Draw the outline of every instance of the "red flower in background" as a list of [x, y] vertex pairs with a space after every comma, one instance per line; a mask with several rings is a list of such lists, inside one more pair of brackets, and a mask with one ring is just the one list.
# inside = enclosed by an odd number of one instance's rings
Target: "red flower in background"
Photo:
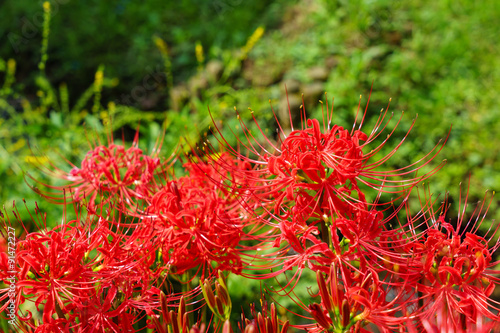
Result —
[[[73, 168], [70, 172], [66, 172], [52, 165], [53, 169], [46, 170], [51, 176], [71, 182], [62, 186], [54, 186], [41, 184], [51, 190], [43, 192], [34, 186], [33, 189], [52, 202], [57, 203], [63, 203], [80, 202], [85, 199], [93, 204], [100, 195], [106, 200], [114, 199], [117, 203], [133, 206], [138, 199], [143, 199], [149, 195], [149, 189], [156, 175], [163, 172], [168, 160], [160, 163], [159, 154], [162, 144], [156, 144], [151, 156], [144, 154], [143, 150], [138, 148], [138, 131], [131, 147], [127, 148], [123, 145], [115, 144], [112, 137], [107, 145], [99, 144], [91, 148], [84, 158], [79, 167], [69, 162]], [[67, 201], [66, 194], [70, 194], [71, 198]], [[96, 208], [91, 204], [89, 208]]]
[[134, 146], [127, 149], [120, 145], [112, 144], [108, 146], [99, 146], [88, 153], [82, 162], [81, 167], [72, 169], [66, 179], [73, 181], [74, 196], [79, 200], [87, 196], [92, 195], [91, 201], [95, 198], [96, 192], [108, 192], [112, 194], [118, 193], [124, 201], [134, 198], [143, 198], [147, 191], [148, 183], [152, 181], [155, 171], [160, 165], [159, 159], [144, 155], [142, 150]]

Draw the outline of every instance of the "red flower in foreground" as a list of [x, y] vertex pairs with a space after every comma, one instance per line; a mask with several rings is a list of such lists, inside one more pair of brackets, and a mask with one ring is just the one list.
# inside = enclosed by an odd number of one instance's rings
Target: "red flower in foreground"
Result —
[[[493, 261], [493, 255], [500, 245], [498, 238], [499, 225], [494, 229], [490, 229], [482, 237], [480, 229], [488, 208], [481, 204], [476, 207], [470, 219], [464, 223], [463, 217], [467, 203], [466, 196], [461, 215], [455, 225], [445, 221], [446, 208], [448, 204], [446, 199], [442, 205], [436, 219], [433, 215], [424, 218], [428, 228], [422, 236], [407, 245], [407, 253], [411, 253], [413, 259], [407, 264], [413, 267], [414, 271], [412, 279], [417, 281], [416, 287], [419, 292], [418, 298], [412, 300], [422, 304], [415, 313], [425, 319], [433, 318], [439, 309], [448, 313], [453, 323], [457, 329], [484, 319], [499, 321], [498, 313], [500, 309], [497, 302], [489, 297], [500, 282], [500, 271], [493, 269], [498, 263]], [[429, 207], [427, 211], [434, 212]]]
[[[293, 131], [281, 144], [279, 155], [275, 156], [264, 157], [267, 161], [268, 170], [272, 176], [269, 182], [271, 192], [267, 193], [276, 201], [275, 210], [277, 214], [282, 207], [280, 203], [286, 198], [292, 200], [303, 191], [310, 190], [319, 194], [328, 189], [336, 191], [336, 186], [343, 185], [348, 181], [355, 184], [356, 178], [362, 170], [364, 162], [360, 142], [367, 140], [367, 135], [358, 130], [352, 136], [348, 131], [336, 125], [325, 134], [321, 133], [319, 122], [314, 119], [308, 120], [306, 129]], [[321, 199], [318, 195], [315, 199]]]
[[450, 313], [461, 313], [469, 321], [474, 321], [479, 314], [496, 320], [499, 308], [495, 302], [489, 298], [496, 286], [500, 282], [498, 278], [493, 275], [500, 272], [491, 269], [494, 265], [488, 243], [483, 237], [467, 232], [464, 237], [456, 232], [451, 224], [444, 222], [442, 215], [435, 226], [428, 230], [424, 238], [421, 242], [413, 244], [413, 250], [416, 258], [420, 258], [419, 262], [412, 262], [412, 265], [422, 272], [423, 276], [417, 288], [423, 294], [421, 298], [424, 304], [423, 315], [427, 317], [434, 314], [438, 306], [447, 306]]
[[82, 265], [84, 257], [89, 248], [82, 234], [78, 232], [77, 228], [64, 226], [57, 231], [52, 230], [46, 233], [30, 233], [25, 239], [18, 242], [17, 253], [17, 260], [20, 280], [16, 283], [20, 293], [27, 299], [34, 301], [37, 308], [43, 303], [43, 323], [49, 323], [56, 312], [69, 313], [75, 306], [79, 299], [78, 295], [91, 288], [89, 274], [92, 270], [90, 265]]
[[170, 181], [154, 194], [147, 209], [147, 216], [143, 218], [146, 226], [143, 228], [150, 228], [154, 237], [159, 245], [163, 260], [172, 273], [180, 274], [188, 270], [199, 266], [203, 273], [220, 270], [239, 272], [243, 266], [238, 246], [243, 238], [245, 222], [241, 217], [241, 212], [239, 200], [221, 181], [221, 175], [207, 164], [201, 163], [189, 163], [185, 166], [189, 174], [174, 181]]
[[376, 272], [370, 269], [363, 272], [353, 272], [347, 267], [331, 265], [327, 281], [321, 272], [317, 272], [317, 280], [322, 303], [313, 303], [308, 306], [308, 311], [317, 323], [313, 331], [342, 332], [369, 332], [366, 328], [372, 328], [376, 327], [383, 332], [389, 332], [397, 326], [401, 319], [395, 318], [395, 314], [402, 308], [398, 304], [401, 300], [402, 295], [396, 294], [392, 295], [389, 300], [389, 289], [380, 281]]
[[[383, 123], [389, 107], [380, 116], [369, 136], [361, 130], [365, 114], [356, 131], [356, 122], [350, 131], [338, 125], [330, 126], [333, 110], [330, 115], [327, 109], [327, 120], [321, 125], [317, 119], [307, 119], [304, 111], [302, 127], [286, 135], [278, 122], [278, 138], [279, 144], [275, 144], [261, 132], [268, 147], [259, 142], [239, 117], [247, 142], [240, 141], [239, 150], [233, 149], [225, 139], [216, 125], [219, 143], [238, 158], [249, 163], [253, 168], [251, 172], [245, 170], [243, 176], [255, 180], [244, 190], [251, 190], [256, 201], [263, 202], [273, 209], [274, 213], [286, 218], [291, 212], [292, 207], [298, 211], [305, 210], [307, 205], [328, 209], [332, 213], [343, 217], [351, 202], [365, 202], [364, 194], [358, 185], [363, 184], [381, 192], [394, 193], [403, 198], [412, 187], [436, 172], [443, 164], [426, 174], [416, 177], [412, 176], [421, 168], [426, 165], [437, 155], [445, 144], [439, 144], [429, 153], [417, 162], [397, 170], [381, 171], [376, 170], [393, 156], [406, 138], [411, 128], [401, 142], [385, 156], [374, 162], [369, 162], [382, 148], [393, 134], [395, 129], [377, 146], [369, 146], [381, 136], [393, 116]], [[310, 202], [302, 202], [299, 208], [297, 200], [305, 193], [311, 194]], [[245, 153], [256, 157], [251, 158], [239, 152], [244, 149]], [[233, 173], [242, 173], [239, 169], [227, 170]], [[216, 154], [208, 144], [207, 149]], [[257, 122], [254, 117], [255, 125], [260, 128]]]
[[[137, 314], [144, 310], [158, 306], [157, 298], [159, 290], [154, 287], [155, 276], [149, 268], [150, 264], [148, 248], [133, 234], [126, 237], [120, 233], [124, 230], [114, 228], [118, 221], [111, 222], [103, 217], [91, 214], [69, 221], [63, 220], [61, 225], [47, 230], [45, 217], [37, 211], [33, 223], [41, 223], [39, 232], [29, 233], [17, 241], [15, 266], [16, 276], [16, 311], [22, 303], [32, 302], [43, 315], [41, 320], [33, 321], [30, 311], [23, 312], [18, 318], [21, 331], [31, 331], [31, 327], [41, 332], [51, 332], [63, 327], [73, 329], [77, 332], [88, 332], [87, 324], [95, 330], [105, 332], [106, 328], [129, 327], [138, 319]], [[11, 225], [8, 216], [2, 215], [3, 225]], [[7, 288], [0, 291], [0, 298], [7, 298]], [[2, 274], [0, 283], [6, 283], [6, 276]], [[101, 302], [103, 295], [105, 300]]]
[[[215, 134], [220, 144], [239, 159], [248, 163], [252, 167], [243, 171], [228, 166], [227, 171], [239, 175], [250, 182], [234, 186], [235, 191], [249, 198], [246, 207], [259, 223], [266, 224], [275, 229], [276, 248], [285, 240], [296, 253], [290, 252], [291, 259], [284, 265], [289, 268], [293, 261], [300, 267], [310, 258], [327, 267], [333, 262], [340, 262], [335, 258], [346, 257], [350, 260], [372, 261], [375, 257], [383, 257], [385, 249], [378, 249], [377, 241], [381, 233], [387, 231], [384, 225], [387, 221], [379, 210], [385, 205], [390, 206], [399, 198], [406, 200], [411, 189], [441, 168], [441, 164], [428, 173], [415, 177], [416, 172], [431, 161], [443, 147], [439, 144], [421, 160], [408, 166], [388, 171], [376, 170], [396, 152], [406, 137], [391, 151], [377, 161], [371, 162], [372, 158], [381, 150], [394, 130], [377, 146], [370, 147], [381, 135], [391, 119], [384, 123], [388, 108], [381, 114], [369, 136], [361, 130], [364, 117], [358, 127], [356, 122], [350, 131], [338, 125], [330, 126], [333, 110], [329, 113], [327, 105], [327, 118], [322, 125], [316, 119], [307, 119], [304, 110], [302, 127], [287, 135], [278, 122], [278, 145], [262, 133], [267, 145], [260, 143], [240, 119], [247, 142], [239, 141], [238, 149], [232, 148], [225, 140], [217, 126]], [[395, 198], [386, 203], [367, 201], [362, 186], [374, 188], [378, 191], [395, 194]], [[211, 146], [207, 145], [209, 157], [217, 154]], [[285, 250], [279, 250], [280, 257], [286, 260]], [[260, 128], [255, 118], [256, 127]], [[214, 159], [212, 164], [218, 164]]]

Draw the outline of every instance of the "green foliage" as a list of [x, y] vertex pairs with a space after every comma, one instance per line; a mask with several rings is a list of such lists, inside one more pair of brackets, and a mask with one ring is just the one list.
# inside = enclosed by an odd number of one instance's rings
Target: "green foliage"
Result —
[[[248, 36], [259, 24], [274, 25], [281, 20], [277, 14], [285, 1], [270, 1], [258, 0], [250, 2], [238, 0], [201, 1], [197, 0], [169, 1], [152, 0], [145, 3], [127, 0], [97, 1], [83, 1], [51, 0], [51, 30], [48, 51], [50, 55], [46, 70], [50, 74], [51, 80], [57, 84], [71, 81], [70, 89], [78, 95], [86, 88], [86, 82], [92, 80], [91, 75], [100, 64], [105, 64], [109, 78], [118, 78], [121, 84], [106, 97], [120, 100], [120, 94], [130, 94], [131, 90], [160, 62], [162, 57], [151, 40], [155, 35], [164, 39], [169, 46], [171, 56], [174, 80], [179, 81], [187, 79], [196, 70], [196, 61], [193, 44], [198, 41], [207, 48], [216, 47], [228, 49], [242, 45]], [[18, 1], [8, 0], [3, 5], [0, 14], [0, 55], [4, 58], [14, 58], [23, 65], [19, 74], [23, 77], [32, 78], [40, 60], [39, 55], [40, 43], [43, 32], [43, 11], [39, 2], [24, 0]], [[26, 80], [27, 87], [34, 88], [29, 80]]]

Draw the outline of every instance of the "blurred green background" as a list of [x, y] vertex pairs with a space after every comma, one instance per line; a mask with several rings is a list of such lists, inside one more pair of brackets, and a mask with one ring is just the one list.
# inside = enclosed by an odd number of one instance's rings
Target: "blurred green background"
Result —
[[[397, 131], [384, 152], [390, 151], [401, 139], [418, 113], [418, 119], [410, 135], [398, 153], [388, 163], [388, 167], [399, 167], [419, 159], [452, 129], [449, 140], [434, 165], [447, 158], [447, 165], [429, 181], [431, 192], [443, 195], [449, 191], [452, 205], [448, 217], [456, 217], [460, 182], [467, 185], [470, 174], [471, 211], [486, 191], [500, 189], [499, 157], [500, 109], [497, 96], [500, 89], [500, 1], [476, 1], [423, 0], [413, 1], [360, 0], [327, 1], [317, 0], [273, 1], [213, 0], [146, 1], [118, 0], [103, 1], [51, 0], [51, 12], [44, 11], [40, 2], [21, 0], [5, 0], [0, 7], [0, 201], [10, 209], [13, 200], [26, 198], [29, 208], [37, 201], [43, 211], [49, 212], [48, 225], [58, 224], [60, 209], [48, 204], [25, 184], [24, 171], [49, 184], [55, 184], [40, 169], [52, 163], [65, 170], [71, 169], [62, 156], [78, 165], [88, 148], [87, 138], [104, 134], [110, 125], [116, 137], [130, 140], [140, 120], [141, 146], [147, 150], [152, 148], [162, 129], [166, 129], [164, 149], [166, 155], [173, 151], [182, 137], [194, 145], [211, 124], [207, 105], [216, 119], [223, 120], [225, 137], [230, 138], [238, 123], [234, 109], [242, 110], [242, 116], [252, 128], [248, 108], [253, 109], [261, 125], [273, 134], [275, 127], [269, 99], [283, 123], [287, 123], [288, 101], [294, 114], [298, 115], [302, 92], [308, 115], [321, 117], [321, 103], [325, 92], [335, 99], [333, 122], [351, 129], [361, 93], [363, 109], [373, 83], [365, 130], [369, 132], [381, 109], [386, 107], [390, 97], [395, 119], [405, 112]], [[485, 227], [500, 216], [495, 197]], [[253, 291], [239, 296], [244, 304]], [[20, 209], [21, 219], [29, 219], [25, 209]]]

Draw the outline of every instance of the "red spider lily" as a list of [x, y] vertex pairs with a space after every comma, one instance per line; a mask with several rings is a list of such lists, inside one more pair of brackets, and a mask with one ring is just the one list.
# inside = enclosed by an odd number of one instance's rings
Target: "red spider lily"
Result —
[[74, 307], [72, 299], [76, 298], [81, 289], [90, 289], [89, 280], [84, 276], [92, 271], [90, 266], [82, 265], [85, 253], [88, 249], [84, 239], [78, 238], [73, 228], [64, 227], [59, 231], [50, 231], [46, 233], [34, 233], [27, 235], [26, 239], [20, 241], [17, 250], [17, 259], [19, 275], [19, 280], [16, 284], [20, 293], [34, 299], [37, 308], [43, 303], [44, 308], [43, 323], [48, 323], [57, 311], [68, 312], [67, 307]]
[[112, 144], [108, 146], [98, 146], [93, 151], [89, 152], [83, 161], [80, 168], [74, 168], [69, 174], [68, 180], [73, 180], [75, 185], [79, 183], [83, 186], [75, 186], [75, 197], [80, 198], [84, 197], [90, 193], [97, 191], [114, 193], [118, 192], [127, 199], [134, 197], [142, 198], [147, 190], [147, 184], [152, 180], [155, 170], [159, 164], [159, 159], [143, 155], [143, 152], [135, 146], [125, 149], [125, 147], [118, 145]]
[[[349, 181], [354, 185], [363, 163], [363, 155], [359, 143], [368, 137], [363, 133], [357, 130], [351, 138], [348, 131], [336, 125], [325, 135], [320, 132], [318, 120], [314, 119], [307, 121], [308, 129], [294, 131], [285, 139], [280, 148], [281, 154], [277, 156], [271, 156], [267, 158], [268, 170], [273, 177], [269, 183], [271, 190], [268, 194], [276, 200], [275, 213], [279, 212], [282, 207], [281, 203], [286, 198], [291, 200], [302, 191], [308, 190], [320, 193], [327, 188], [332, 189]], [[361, 193], [354, 186], [354, 191]]]
[[[119, 202], [131, 205], [138, 199], [142, 199], [149, 195], [149, 184], [154, 181], [155, 175], [165, 171], [164, 169], [168, 162], [160, 163], [159, 154], [162, 144], [156, 144], [151, 156], [145, 154], [138, 146], [139, 133], [137, 130], [132, 146], [128, 148], [123, 145], [115, 144], [111, 137], [107, 145], [94, 145], [86, 155], [79, 167], [68, 161], [72, 168], [71, 172], [66, 172], [51, 164], [52, 169], [46, 169], [47, 173], [53, 177], [68, 181], [71, 183], [61, 186], [42, 185], [52, 190], [44, 192], [37, 188], [31, 187], [51, 202], [68, 204], [73, 201], [80, 202], [85, 199], [92, 203], [101, 196], [105, 198], [113, 198]], [[70, 193], [72, 197], [68, 202], [64, 193]], [[88, 208], [94, 208], [91, 204]]]
[[[21, 327], [36, 328], [40, 331], [66, 327], [69, 322], [74, 329], [76, 322], [84, 326], [84, 321], [103, 324], [103, 314], [94, 310], [102, 308], [102, 304], [94, 304], [101, 292], [94, 288], [102, 288], [107, 285], [112, 287], [111, 291], [118, 296], [110, 299], [111, 303], [105, 315], [118, 316], [127, 324], [137, 321], [136, 314], [143, 310], [158, 306], [156, 299], [159, 291], [151, 285], [155, 282], [155, 275], [149, 270], [148, 249], [137, 242], [137, 237], [122, 237], [119, 233], [111, 231], [108, 227], [114, 225], [102, 217], [90, 214], [86, 218], [80, 217], [72, 221], [63, 221], [62, 225], [50, 230], [45, 227], [39, 232], [27, 234], [23, 239], [17, 241], [16, 252], [16, 312], [19, 305], [28, 301], [33, 301], [39, 312], [43, 306], [43, 315], [41, 324], [32, 322], [30, 313], [18, 319], [24, 322]], [[2, 299], [7, 297], [8, 288], [0, 291]], [[8, 220], [4, 218], [4, 224], [11, 224]], [[120, 305], [123, 311], [115, 312]], [[2, 275], [2, 282], [8, 278]], [[120, 326], [120, 332], [126, 326]]]
[[[450, 311], [456, 311], [462, 314], [470, 321], [480, 314], [496, 320], [497, 315], [492, 313], [499, 310], [498, 304], [489, 298], [499, 280], [491, 275], [500, 273], [490, 269], [492, 265], [491, 254], [485, 239], [470, 233], [465, 234], [465, 239], [461, 240], [460, 236], [449, 223], [444, 222], [441, 216], [437, 226], [427, 231], [425, 239], [422, 243], [413, 244], [414, 252], [420, 261], [411, 264], [420, 266], [424, 275], [418, 287], [419, 291], [423, 293], [424, 309], [424, 317], [435, 313], [435, 307], [442, 302], [448, 306]], [[448, 229], [443, 233], [438, 227]]]
[[254, 303], [251, 306], [251, 312], [254, 319], [248, 319], [242, 314], [242, 321], [240, 327], [241, 332], [248, 333], [287, 333], [289, 326], [289, 322], [288, 320], [282, 323], [278, 319], [275, 303], [271, 303], [270, 310], [268, 310], [267, 301], [264, 301], [262, 307], [262, 313], [256, 311]]
[[[243, 155], [229, 145], [223, 136], [217, 139], [231, 153], [255, 167], [252, 173], [245, 172], [245, 176], [253, 179], [252, 190], [257, 199], [272, 204], [275, 213], [286, 217], [293, 206], [297, 211], [305, 208], [301, 206], [297, 207], [297, 199], [305, 192], [313, 193], [313, 201], [321, 206], [324, 201], [332, 213], [342, 215], [346, 206], [351, 202], [364, 201], [364, 195], [357, 183], [364, 184], [383, 192], [398, 193], [402, 195], [418, 183], [437, 171], [442, 165], [425, 175], [405, 180], [401, 179], [414, 173], [432, 160], [442, 148], [437, 146], [431, 152], [418, 162], [403, 168], [391, 171], [375, 171], [396, 152], [408, 135], [386, 156], [373, 163], [368, 162], [382, 147], [394, 132], [394, 129], [379, 146], [370, 148], [370, 144], [380, 136], [392, 117], [384, 124], [388, 108], [380, 116], [373, 131], [368, 136], [361, 131], [366, 111], [357, 130], [347, 130], [337, 125], [330, 127], [331, 115], [327, 113], [327, 121], [323, 123], [323, 133], [318, 119], [307, 119], [304, 112], [302, 128], [286, 135], [279, 124], [280, 133], [285, 139], [280, 139], [281, 145], [274, 145], [270, 138], [263, 138], [271, 147], [270, 151], [257, 141], [254, 136], [240, 119], [241, 126], [247, 139], [247, 143], [240, 141], [240, 145], [258, 158], [253, 159]], [[222, 133], [215, 124], [218, 135]], [[293, 201], [292, 205], [284, 204], [289, 201]], [[231, 170], [234, 174], [240, 170]]]
[[483, 333], [498, 332], [500, 328], [499, 321], [484, 320], [482, 316], [478, 314], [475, 320], [464, 320], [463, 316], [456, 312], [449, 312], [448, 307], [444, 301], [437, 304], [435, 313], [428, 318], [419, 318], [416, 323], [409, 320], [400, 325], [400, 332], [417, 333], [423, 332], [428, 333], [468, 333], [466, 332]]
[[[256, 220], [273, 228], [276, 248], [284, 241], [297, 253], [290, 252], [282, 270], [276, 270], [270, 275], [274, 276], [296, 264], [302, 268], [307, 261], [318, 269], [343, 260], [371, 260], [375, 257], [383, 258], [385, 249], [377, 249], [377, 241], [385, 229], [384, 225], [387, 221], [378, 209], [385, 204], [392, 204], [396, 199], [387, 203], [367, 202], [361, 184], [376, 189], [380, 192], [393, 193], [406, 200], [409, 192], [415, 185], [441, 168], [443, 163], [427, 174], [417, 177], [410, 176], [430, 162], [443, 147], [439, 145], [418, 162], [393, 171], [376, 171], [379, 167], [395, 153], [407, 136], [387, 155], [374, 162], [370, 161], [394, 133], [394, 129], [381, 144], [370, 149], [370, 144], [379, 138], [391, 119], [384, 123], [388, 108], [380, 114], [373, 131], [368, 135], [361, 131], [366, 111], [357, 129], [355, 123], [351, 132], [337, 125], [330, 126], [333, 110], [329, 113], [327, 105], [327, 118], [321, 127], [319, 120], [307, 119], [304, 111], [301, 129], [295, 129], [287, 136], [278, 122], [279, 145], [275, 144], [261, 132], [270, 149], [256, 140], [254, 136], [240, 119], [240, 123], [247, 141], [241, 141], [238, 149], [231, 148], [216, 125], [215, 133], [220, 144], [240, 160], [247, 162], [252, 167], [243, 171], [227, 166], [228, 173], [241, 175], [248, 183], [232, 186], [236, 192], [244, 194], [249, 202], [247, 206]], [[257, 158], [247, 157], [239, 152], [240, 147]], [[207, 144], [207, 152], [215, 154], [213, 148]], [[280, 249], [277, 254], [281, 256], [288, 250]], [[212, 158], [212, 165], [218, 163]], [[379, 264], [374, 262], [373, 268]], [[254, 117], [255, 124], [260, 128]]]
[[[246, 237], [243, 229], [246, 225], [246, 219], [242, 217], [241, 198], [236, 197], [230, 186], [225, 183], [220, 170], [200, 161], [196, 163], [188, 163], [184, 165], [188, 175], [181, 177], [176, 180], [168, 180], [165, 186], [151, 188], [155, 193], [148, 201], [149, 205], [141, 218], [143, 222], [141, 228], [145, 234], [149, 233], [157, 246], [166, 268], [172, 273], [181, 274], [196, 267], [201, 271], [204, 277], [218, 270], [223, 270], [237, 272], [241, 271], [243, 264], [241, 257], [242, 251], [246, 249], [241, 243]], [[231, 163], [234, 167], [238, 162], [229, 160], [227, 155], [219, 156], [219, 163]]]
[[44, 323], [49, 323], [52, 317], [58, 310], [66, 314], [68, 307], [73, 307], [73, 300], [82, 289], [90, 289], [89, 280], [84, 276], [93, 270], [89, 267], [81, 264], [88, 248], [84, 241], [71, 243], [71, 230], [62, 230], [62, 232], [49, 231], [46, 235], [39, 233], [29, 234], [26, 239], [19, 242], [17, 257], [17, 261], [19, 265], [19, 281], [17, 285], [20, 293], [34, 299], [37, 308], [43, 303]]
[[317, 280], [322, 303], [313, 303], [308, 306], [308, 310], [317, 324], [314, 331], [338, 332], [368, 332], [364, 327], [374, 325], [383, 332], [389, 332], [396, 327], [400, 320], [394, 316], [401, 309], [398, 303], [404, 295], [397, 295], [389, 302], [388, 297], [388, 291], [385, 285], [380, 281], [376, 272], [371, 269], [364, 271], [352, 272], [350, 267], [331, 265], [327, 282], [324, 278], [323, 273], [317, 272]]
[[[433, 214], [425, 218], [425, 222], [428, 228], [420, 238], [408, 244], [407, 250], [413, 257], [411, 264], [415, 269], [414, 277], [418, 277], [417, 287], [420, 294], [417, 300], [421, 306], [415, 313], [421, 315], [423, 319], [428, 319], [435, 315], [436, 311], [441, 308], [450, 316], [451, 320], [457, 329], [464, 328], [470, 324], [475, 324], [478, 319], [484, 317], [495, 321], [499, 320], [498, 314], [500, 307], [498, 302], [490, 298], [493, 291], [500, 282], [499, 271], [492, 268], [499, 263], [492, 260], [493, 254], [499, 246], [498, 234], [499, 226], [493, 230], [489, 230], [485, 236], [480, 236], [480, 226], [484, 219], [488, 208], [481, 204], [476, 207], [469, 221], [464, 226], [464, 218], [468, 195], [464, 199], [463, 209], [455, 226], [444, 220], [447, 208], [447, 199], [442, 205], [437, 213], [433, 211], [430, 202], [427, 211]], [[494, 241], [494, 246], [488, 245]]]

